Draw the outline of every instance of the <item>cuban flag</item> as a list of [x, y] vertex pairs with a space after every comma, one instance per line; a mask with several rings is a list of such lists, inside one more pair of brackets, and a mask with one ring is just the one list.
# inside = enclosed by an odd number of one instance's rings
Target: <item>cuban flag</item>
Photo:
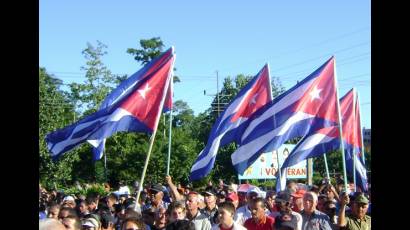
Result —
[[279, 96], [255, 113], [241, 136], [240, 147], [231, 155], [232, 163], [238, 172], [242, 173], [264, 152], [276, 150], [286, 141], [296, 137], [304, 136], [314, 130], [318, 130], [325, 127], [329, 127], [338, 123], [337, 102], [337, 97], [334, 66], [335, 62], [334, 57], [332, 57], [315, 71], [296, 85]]
[[[362, 144], [362, 137], [360, 119], [360, 112], [358, 96], [357, 91], [353, 88], [343, 97], [341, 98], [340, 103], [342, 117], [342, 121], [343, 125], [342, 127], [344, 147], [345, 151], [346, 169], [349, 174], [353, 176], [353, 170], [355, 170], [356, 180], [356, 185], [364, 192], [368, 192], [367, 175], [367, 171], [365, 165], [361, 156], [363, 147]], [[354, 159], [355, 161], [355, 169], [354, 168]]]
[[[348, 173], [353, 174], [353, 157], [356, 157], [356, 180], [357, 184], [363, 191], [367, 191], [367, 179], [366, 170], [363, 162], [359, 154], [361, 151], [361, 138], [359, 114], [357, 95], [354, 89], [353, 89], [340, 99], [340, 108], [342, 119], [342, 128], [345, 153], [346, 166]], [[326, 153], [340, 148], [340, 141], [339, 126], [331, 126], [312, 132], [312, 134], [305, 136], [295, 147], [281, 166], [281, 170], [282, 174], [285, 174], [286, 168], [295, 165], [301, 161], [308, 159], [308, 158], [319, 157]], [[281, 181], [282, 185], [285, 182]]]
[[[92, 146], [93, 144], [93, 161], [96, 161], [101, 159], [103, 155], [105, 148], [105, 146], [106, 138], [105, 138], [101, 140], [87, 140]], [[163, 112], [169, 112], [172, 108], [172, 104], [173, 104], [172, 100], [173, 90], [173, 81], [171, 78], [163, 107]], [[107, 96], [100, 107], [100, 109], [103, 109], [111, 104], [109, 102], [117, 101], [111, 98], [111, 97], [115, 97], [122, 94], [116, 94], [115, 91], [114, 92]], [[155, 68], [158, 65], [150, 65], [150, 64], [155, 62], [155, 58], [154, 60], [146, 65], [148, 69], [149, 70], [144, 73], [149, 73], [150, 67], [149, 69], [150, 66]], [[157, 60], [161, 62], [161, 59]]]
[[241, 89], [222, 114], [218, 118], [213, 126], [205, 148], [201, 151], [191, 169], [190, 180], [198, 180], [209, 174], [213, 167], [216, 157], [219, 148], [224, 146], [232, 142], [238, 142], [249, 118], [254, 112], [272, 100], [272, 94], [270, 84], [269, 68], [267, 63], [260, 71], [245, 87]]
[[172, 47], [146, 65], [140, 70], [124, 81], [104, 100], [99, 110], [73, 124], [50, 133], [46, 137], [47, 145], [53, 159], [56, 160], [64, 153], [86, 141], [90, 141], [93, 146], [97, 148], [104, 146], [105, 139], [117, 132], [121, 131], [130, 132], [140, 132], [151, 133], [157, 128], [160, 114], [164, 104], [165, 99], [172, 77], [172, 72], [175, 59], [174, 48]]

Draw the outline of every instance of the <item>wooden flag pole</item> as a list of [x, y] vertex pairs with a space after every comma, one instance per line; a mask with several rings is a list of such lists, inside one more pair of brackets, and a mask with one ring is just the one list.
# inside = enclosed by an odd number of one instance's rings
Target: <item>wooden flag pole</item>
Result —
[[137, 195], [136, 202], [137, 202], [136, 207], [136, 209], [139, 204], [139, 200], [143, 185], [146, 172], [149, 160], [151, 154], [154, 141], [157, 130], [158, 125], [161, 113], [162, 113], [164, 102], [166, 97], [166, 93], [168, 89], [169, 85], [172, 80], [172, 73], [175, 60], [175, 56], [172, 64], [170, 68], [171, 68], [167, 81], [163, 90], [163, 96], [160, 103], [160, 109], [158, 112], [159, 114], [157, 115], [154, 129], [153, 133], [150, 138], [150, 142], [148, 152], [144, 166], [143, 172], [141, 178]]
[[336, 65], [336, 61], [334, 58], [334, 72], [335, 82], [336, 94], [337, 108], [339, 125], [339, 129], [340, 145], [342, 156], [343, 169], [344, 183], [345, 190], [346, 192], [348, 191], [347, 178], [346, 168], [345, 155], [343, 137], [342, 126], [342, 122], [340, 109], [339, 96], [337, 86], [337, 82]]

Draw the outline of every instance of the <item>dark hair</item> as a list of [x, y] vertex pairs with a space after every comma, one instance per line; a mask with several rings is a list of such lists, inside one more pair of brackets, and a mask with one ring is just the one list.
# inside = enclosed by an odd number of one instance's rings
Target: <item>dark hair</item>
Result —
[[187, 220], [178, 220], [166, 226], [166, 230], [195, 230], [195, 226], [194, 223]]
[[86, 200], [86, 204], [88, 205], [94, 202], [95, 203], [97, 203], [99, 199], [97, 198], [99, 197], [92, 195], [88, 195], [90, 196], [87, 196]]
[[62, 207], [59, 212], [59, 214], [63, 211], [68, 211], [68, 216], [77, 216], [77, 214], [76, 210], [70, 207]]
[[221, 209], [225, 209], [230, 212], [230, 213], [235, 214], [235, 207], [232, 202], [226, 201], [228, 202], [223, 202], [218, 205], [218, 209], [220, 210]]
[[101, 226], [104, 228], [108, 228], [110, 223], [115, 224], [114, 222], [114, 218], [108, 213], [102, 213], [101, 216]]
[[141, 218], [133, 217], [127, 217], [123, 222], [121, 225], [121, 229], [123, 229], [123, 228], [127, 222], [131, 222], [137, 225], [141, 230], [145, 230], [146, 228], [144, 223]]
[[78, 230], [82, 229], [82, 223], [80, 219], [77, 215], [72, 215], [70, 214], [63, 219], [73, 219], [74, 221], [74, 225], [75, 229], [79, 229]]
[[267, 207], [265, 206], [265, 202], [263, 198], [258, 197], [254, 199], [250, 202], [256, 203], [255, 204], [259, 202], [260, 202], [263, 208]]

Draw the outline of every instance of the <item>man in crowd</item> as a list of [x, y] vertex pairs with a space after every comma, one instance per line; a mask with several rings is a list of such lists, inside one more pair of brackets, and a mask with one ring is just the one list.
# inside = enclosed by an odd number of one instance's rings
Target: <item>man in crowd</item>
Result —
[[97, 211], [98, 204], [99, 200], [98, 196], [94, 195], [88, 195], [86, 199], [86, 203], [88, 210], [89, 213], [96, 213]]
[[40, 220], [39, 223], [39, 230], [66, 230], [65, 226], [59, 221], [55, 219], [51, 218], [45, 218], [47, 219]]
[[244, 225], [245, 221], [253, 216], [252, 215], [250, 208], [250, 204], [252, 200], [257, 198], [258, 196], [258, 194], [256, 192], [252, 191], [248, 191], [246, 195], [246, 197], [247, 203], [241, 207], [239, 207], [236, 211], [234, 218], [235, 222], [241, 225]]
[[247, 230], [244, 227], [236, 223], [235, 223], [233, 218], [235, 213], [235, 209], [234, 205], [230, 202], [224, 202], [219, 205], [218, 210], [218, 219], [219, 224], [215, 224], [212, 228], [212, 230]]
[[326, 230], [330, 230], [332, 229], [330, 225], [330, 220], [328, 216], [322, 212], [316, 210], [316, 208], [318, 200], [316, 193], [309, 191], [304, 194], [303, 201], [304, 210], [301, 212], [302, 218], [302, 230], [314, 230], [319, 229]]
[[300, 230], [301, 230], [302, 226], [302, 215], [292, 210], [292, 197], [289, 193], [289, 191], [282, 191], [277, 194], [277, 195], [275, 199], [275, 206], [277, 211], [271, 213], [270, 216], [274, 218], [275, 218], [276, 226], [278, 228], [282, 226], [286, 222], [291, 222], [296, 226], [295, 229]]
[[198, 198], [198, 193], [191, 191], [188, 195], [188, 199], [186, 200], [187, 210], [187, 217], [190, 221], [194, 223], [195, 227], [196, 230], [210, 230], [211, 228], [211, 224], [207, 217], [201, 213], [200, 212], [198, 206], [199, 205]]
[[234, 192], [231, 192], [227, 194], [226, 201], [230, 202], [234, 205], [235, 209], [236, 210], [237, 210], [239, 203], [239, 199], [238, 195]]
[[252, 199], [250, 203], [250, 207], [252, 218], [246, 220], [244, 224], [244, 227], [249, 230], [270, 230], [275, 229], [274, 227], [275, 219], [271, 217], [266, 215], [265, 210], [265, 203], [263, 198], [259, 198]]
[[345, 213], [346, 205], [350, 202], [348, 194], [343, 194], [342, 198], [340, 202], [340, 206], [338, 222], [338, 226], [342, 229], [352, 230], [363, 229], [371, 229], [371, 217], [366, 214], [368, 207], [368, 200], [363, 194], [359, 194], [355, 197], [354, 201], [351, 206], [351, 213], [347, 215]]
[[67, 230], [81, 230], [81, 220], [76, 216], [72, 215], [68, 215], [63, 219], [61, 221], [63, 225], [64, 225]]
[[158, 208], [162, 207], [167, 208], [169, 204], [163, 201], [164, 194], [163, 191], [163, 186], [160, 184], [156, 184], [149, 189], [150, 199], [150, 203], [144, 206], [142, 210], [151, 209], [151, 211], [155, 213], [156, 212]]
[[211, 225], [214, 225], [216, 222], [218, 208], [216, 204], [216, 200], [217, 190], [212, 187], [207, 187], [203, 193], [202, 195], [204, 196], [205, 200], [206, 207], [202, 210], [201, 211], [202, 214], [208, 218], [208, 219], [211, 223]]

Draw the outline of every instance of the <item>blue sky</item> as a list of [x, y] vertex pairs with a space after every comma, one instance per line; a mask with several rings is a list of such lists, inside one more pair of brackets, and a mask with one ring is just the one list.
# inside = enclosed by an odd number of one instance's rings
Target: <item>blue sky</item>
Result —
[[278, 77], [287, 90], [298, 81], [307, 76], [334, 54], [336, 61], [336, 66], [340, 98], [354, 86], [360, 95], [362, 118], [362, 126], [371, 128], [371, 76], [370, 1], [327, 1], [323, 0], [311, 1], [202, 1], [101, 1], [94, 0], [78, 1], [40, 0], [39, 65], [65, 82], [83, 82], [85, 79], [80, 67], [86, 64], [81, 52], [86, 46], [87, 41], [96, 44], [97, 39], [109, 47], [103, 61], [113, 73], [133, 74], [141, 67], [125, 49], [139, 47], [139, 40], [160, 36], [165, 45], [165, 49], [173, 44], [177, 55], [175, 65], [177, 69], [176, 74], [180, 77], [182, 82], [175, 85], [175, 100], [184, 100], [197, 114], [207, 109], [210, 105], [212, 97], [204, 95], [204, 89], [210, 94], [216, 93], [216, 71], [218, 71], [220, 88], [225, 77], [240, 74], [255, 75], [265, 63], [269, 63], [271, 76]]

